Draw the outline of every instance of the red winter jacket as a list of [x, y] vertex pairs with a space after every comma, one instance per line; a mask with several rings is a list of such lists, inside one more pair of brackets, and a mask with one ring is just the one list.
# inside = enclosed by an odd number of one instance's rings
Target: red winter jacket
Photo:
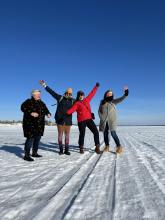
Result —
[[75, 104], [67, 111], [67, 115], [68, 113], [69, 115], [75, 112], [76, 110], [77, 114], [77, 118], [78, 122], [80, 122], [90, 119], [92, 119], [91, 113], [91, 109], [90, 102], [92, 98], [93, 98], [97, 91], [98, 87], [96, 85], [89, 94], [83, 101], [79, 101], [75, 102]]

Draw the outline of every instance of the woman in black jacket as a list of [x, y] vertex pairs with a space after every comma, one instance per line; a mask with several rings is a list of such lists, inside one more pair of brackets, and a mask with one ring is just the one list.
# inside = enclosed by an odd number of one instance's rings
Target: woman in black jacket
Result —
[[[61, 155], [64, 153], [68, 155], [70, 155], [69, 148], [69, 143], [70, 131], [72, 124], [72, 115], [66, 115], [66, 113], [72, 106], [75, 100], [74, 98], [73, 100], [72, 94], [73, 92], [71, 88], [68, 88], [64, 94], [65, 95], [61, 95], [52, 90], [51, 88], [47, 86], [44, 80], [40, 80], [40, 83], [46, 90], [50, 94], [57, 100], [57, 109], [55, 115], [55, 120], [57, 125], [58, 133], [58, 140], [60, 152], [58, 153]], [[65, 134], [65, 149], [63, 152], [63, 134]]]
[[24, 114], [23, 119], [23, 126], [24, 136], [27, 138], [25, 144], [25, 153], [24, 160], [30, 161], [34, 161], [33, 160], [30, 156], [30, 151], [32, 147], [33, 149], [32, 156], [35, 157], [40, 157], [42, 156], [37, 153], [38, 151], [38, 149], [40, 140], [44, 133], [45, 122], [45, 118], [46, 114], [49, 118], [51, 115], [49, 111], [44, 102], [41, 101], [40, 91], [38, 90], [33, 90], [32, 93], [32, 97], [24, 102], [23, 102], [21, 106], [21, 110]]

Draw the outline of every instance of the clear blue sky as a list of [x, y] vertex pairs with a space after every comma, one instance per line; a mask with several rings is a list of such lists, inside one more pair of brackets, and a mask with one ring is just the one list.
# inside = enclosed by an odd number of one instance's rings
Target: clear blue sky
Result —
[[[41, 88], [37, 80], [44, 79], [48, 85], [60, 93], [63, 93], [67, 87], [73, 87], [75, 96], [78, 89], [82, 89], [87, 93], [91, 90], [96, 81], [100, 82], [101, 86], [97, 94], [91, 103], [93, 111], [97, 113], [98, 105], [106, 89], [112, 88], [116, 97], [123, 95], [123, 86], [128, 84], [130, 91], [130, 96], [126, 101], [118, 106], [118, 111], [120, 124], [165, 124], [165, 15], [165, 1], [155, 0], [156, 1], [148, 0], [111, 0], [107, 1], [103, 0], [98, 1], [89, 0], [41, 1], [29, 0], [19, 1], [7, 0], [5, 1], [0, 1], [0, 77], [1, 81], [0, 90], [0, 119], [21, 119], [20, 105], [24, 100], [30, 96], [30, 91], [34, 88]], [[47, 104], [53, 114], [55, 110], [51, 105], [56, 102], [42, 89], [42, 98]]]

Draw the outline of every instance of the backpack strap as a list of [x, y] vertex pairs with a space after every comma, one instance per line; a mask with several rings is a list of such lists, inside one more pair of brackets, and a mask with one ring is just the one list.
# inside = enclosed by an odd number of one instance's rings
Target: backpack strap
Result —
[[[52, 105], [53, 106], [57, 105], [63, 100], [64, 96], [61, 96], [61, 97], [58, 101], [57, 103]], [[74, 103], [74, 99], [72, 99], [72, 106]]]
[[57, 103], [56, 103], [51, 106], [56, 106], [57, 105], [63, 100], [63, 96], [61, 96], [59, 100], [58, 99]]
[[60, 96], [62, 97], [59, 99], [58, 104], [63, 100], [64, 96]]

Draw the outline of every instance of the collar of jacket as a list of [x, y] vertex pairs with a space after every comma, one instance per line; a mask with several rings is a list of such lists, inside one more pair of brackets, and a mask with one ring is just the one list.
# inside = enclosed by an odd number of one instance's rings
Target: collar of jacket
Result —
[[32, 100], [36, 102], [41, 102], [41, 99], [37, 100], [35, 100], [32, 96], [31, 99]]

